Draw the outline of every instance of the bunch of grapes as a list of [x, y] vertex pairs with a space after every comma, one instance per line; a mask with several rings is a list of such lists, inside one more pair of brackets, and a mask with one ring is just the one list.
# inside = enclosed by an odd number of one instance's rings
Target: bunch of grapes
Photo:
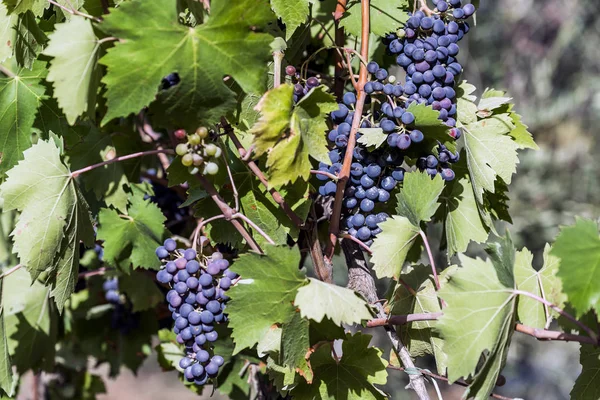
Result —
[[118, 329], [123, 335], [127, 335], [133, 330], [139, 327], [139, 314], [131, 312], [131, 304], [127, 301], [127, 297], [119, 291], [119, 282], [117, 277], [116, 277], [106, 279], [103, 283], [103, 289], [106, 301], [114, 306], [111, 316], [111, 325], [112, 329]]
[[222, 149], [215, 144], [209, 141], [209, 130], [205, 127], [199, 127], [194, 134], [187, 135], [186, 130], [179, 129], [174, 132], [175, 137], [180, 140], [187, 139], [186, 143], [181, 143], [176, 146], [176, 154], [180, 156], [182, 164], [187, 167], [191, 174], [196, 174], [200, 172], [204, 175], [217, 175], [219, 168], [216, 161], [222, 154]]
[[106, 301], [112, 304], [117, 305], [122, 304], [122, 300], [119, 292], [119, 288], [118, 277], [109, 278], [104, 281], [103, 285], [103, 289], [105, 293], [105, 297]]
[[214, 325], [228, 321], [224, 312], [229, 298], [226, 293], [238, 275], [229, 270], [229, 262], [223, 258], [222, 253], [215, 252], [209, 257], [199, 254], [193, 248], [178, 249], [174, 239], [168, 239], [156, 251], [156, 255], [164, 263], [157, 275], [157, 280], [164, 284], [168, 284], [171, 288], [166, 297], [174, 322], [173, 330], [177, 335], [177, 341], [185, 346], [185, 356], [180, 360], [179, 365], [188, 381], [201, 385], [216, 377], [224, 361], [222, 356], [214, 354], [211, 344], [219, 338]]
[[[452, 181], [456, 176], [450, 165], [459, 161], [459, 154], [451, 152], [444, 144], [432, 142], [415, 125], [415, 115], [407, 109], [413, 103], [428, 105], [439, 112], [439, 117], [448, 127], [449, 139], [459, 139], [462, 133], [456, 126], [456, 96], [455, 85], [463, 68], [456, 60], [459, 50], [458, 43], [469, 30], [469, 24], [464, 20], [472, 16], [476, 8], [470, 3], [461, 8], [461, 0], [435, 0], [436, 8], [431, 16], [426, 16], [421, 10], [411, 14], [404, 29], [389, 35], [384, 39], [389, 53], [395, 55], [397, 63], [406, 71], [403, 83], [375, 62], [368, 63], [367, 69], [372, 79], [364, 85], [364, 90], [367, 95], [360, 124], [360, 128], [379, 128], [387, 135], [385, 144], [371, 152], [357, 142], [352, 155], [350, 177], [344, 193], [343, 216], [348, 233], [369, 245], [377, 234], [381, 232], [378, 224], [387, 219], [387, 214], [378, 210], [378, 203], [385, 203], [390, 199], [392, 190], [403, 181], [408, 169], [413, 166], [433, 177], [438, 174], [446, 181]], [[357, 99], [354, 92], [344, 93], [343, 101], [330, 116], [335, 128], [328, 133], [328, 139], [335, 148], [328, 153], [332, 166], [321, 163], [318, 170], [335, 175], [340, 173], [348, 142]], [[319, 193], [324, 196], [335, 195], [337, 184], [326, 175], [316, 175], [324, 183], [319, 189]]]
[[294, 104], [302, 99], [310, 90], [320, 85], [320, 80], [316, 77], [310, 77], [305, 80], [301, 78], [300, 74], [299, 74], [294, 66], [290, 65], [286, 67], [285, 71], [289, 81], [294, 84], [293, 97]]

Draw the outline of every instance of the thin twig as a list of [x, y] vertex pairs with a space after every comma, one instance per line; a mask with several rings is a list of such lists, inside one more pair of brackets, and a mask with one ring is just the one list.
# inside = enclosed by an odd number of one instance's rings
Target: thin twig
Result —
[[262, 229], [246, 216], [244, 214], [237, 212], [231, 217], [241, 219], [251, 226], [253, 230], [254, 230], [266, 239], [269, 244], [274, 245], [276, 244], [269, 236], [267, 233], [262, 230]]
[[350, 53], [349, 52], [345, 52], [346, 62], [353, 87], [354, 87], [355, 91], [358, 91], [358, 83], [355, 78], [352, 68], [351, 63]]
[[333, 181], [337, 181], [338, 180], [338, 176], [335, 175], [326, 171], [314, 170], [310, 170], [310, 173], [316, 175], [321, 175], [326, 176]]
[[[360, 63], [360, 67], [358, 87], [358, 95], [350, 133], [342, 168], [338, 179], [337, 188], [329, 232], [329, 240], [326, 248], [325, 255], [327, 261], [331, 262], [334, 254], [340, 227], [342, 205], [346, 184], [350, 175], [350, 169], [353, 158], [353, 152], [356, 141], [356, 135], [360, 125], [364, 106], [367, 94], [364, 91], [364, 86], [367, 81], [368, 76], [368, 72], [364, 63]], [[368, 59], [369, 40], [370, 30], [370, 4], [369, 0], [363, 0], [361, 4], [362, 11], [361, 50], [360, 55], [364, 60]]]
[[102, 22], [102, 19], [93, 16], [79, 11], [74, 9], [71, 9], [62, 5], [58, 3], [53, 0], [48, 0], [48, 2], [58, 7], [72, 15], [76, 15], [84, 17], [92, 20], [96, 22]]
[[197, 248], [198, 238], [199, 234], [204, 226], [209, 223], [215, 220], [221, 219], [226, 217], [222, 214], [221, 214], [199, 221], [196, 228], [194, 229], [192, 241], [192, 245], [195, 250]]
[[[427, 370], [422, 369], [418, 369], [421, 373], [428, 376], [432, 378], [441, 380], [448, 383], [448, 378], [431, 372]], [[514, 398], [510, 398], [497, 394], [491, 392], [490, 397], [502, 400], [515, 400]], [[394, 370], [405, 372], [407, 368], [388, 365], [387, 369], [388, 368]], [[454, 384], [465, 387], [470, 386], [466, 382], [460, 381], [455, 381]]]
[[368, 246], [363, 242], [357, 238], [356, 238], [349, 234], [340, 234], [340, 236], [341, 238], [350, 240], [356, 243], [361, 247], [362, 247], [364, 251], [366, 251], [370, 254], [372, 254], [372, 251], [369, 246]]
[[87, 278], [92, 276], [103, 275], [108, 271], [112, 270], [111, 269], [106, 267], [102, 267], [95, 270], [89, 271], [85, 271], [78, 274], [78, 279], [82, 279]]
[[512, 290], [511, 292], [518, 295], [523, 295], [533, 299], [546, 305], [561, 315], [570, 320], [577, 325], [583, 329], [593, 339], [598, 343], [598, 336], [595, 331], [590, 328], [574, 317], [569, 313], [555, 305], [547, 300], [536, 295], [525, 291], [517, 290]]
[[422, 313], [418, 314], [398, 315], [394, 315], [387, 317], [373, 319], [368, 321], [366, 326], [370, 328], [388, 325], [401, 325], [413, 322], [422, 321], [428, 321], [437, 320], [442, 317], [443, 313], [441, 311], [436, 313]]
[[224, 163], [230, 182], [232, 188], [235, 206], [235, 210], [239, 212], [239, 196], [236, 185], [234, 181], [230, 167], [227, 159], [225, 155], [225, 151], [222, 151], [222, 156]]
[[282, 61], [284, 56], [284, 52], [278, 50], [273, 52], [273, 57], [274, 63], [273, 67], [274, 69], [274, 73], [273, 84], [274, 88], [280, 87], [281, 83], [281, 73]]
[[21, 264], [19, 264], [11, 268], [7, 271], [0, 275], [0, 279], [2, 279], [7, 276], [8, 276], [18, 270], [24, 265]]
[[10, 78], [15, 78], [17, 75], [10, 70], [6, 67], [2, 65], [0, 65], [0, 72]]
[[427, 252], [435, 282], [436, 290], [440, 290], [440, 284], [437, 272], [433, 255], [426, 234], [422, 231], [424, 230], [420, 230], [419, 233], [424, 243]]
[[78, 177], [82, 173], [88, 172], [94, 169], [117, 162], [123, 161], [148, 155], [159, 154], [163, 153], [170, 154], [174, 154], [174, 151], [169, 149], [159, 149], [157, 150], [152, 150], [140, 152], [118, 157], [99, 163], [85, 167], [81, 169], [71, 172], [71, 177], [74, 178]]

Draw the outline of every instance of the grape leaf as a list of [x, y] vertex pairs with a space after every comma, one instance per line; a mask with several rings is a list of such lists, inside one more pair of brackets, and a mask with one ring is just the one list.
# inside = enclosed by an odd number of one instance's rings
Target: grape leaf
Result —
[[363, 320], [370, 319], [372, 316], [367, 303], [352, 290], [342, 287], [322, 282], [313, 278], [309, 278], [309, 284], [300, 288], [293, 303], [300, 309], [301, 316], [320, 322], [326, 317], [330, 318], [336, 325], [349, 324], [358, 324]]
[[360, 128], [358, 132], [362, 135], [357, 139], [357, 142], [362, 144], [368, 147], [374, 146], [374, 148], [379, 148], [387, 139], [388, 135], [384, 133], [381, 128]]
[[293, 105], [293, 85], [287, 84], [266, 93], [257, 106], [261, 113], [261, 117], [253, 127], [251, 131], [255, 136], [256, 151], [258, 155], [268, 152], [267, 163], [270, 186], [277, 186], [293, 183], [299, 178], [309, 180], [311, 167], [310, 156], [318, 161], [329, 163], [327, 144], [324, 133], [328, 129], [326, 121], [326, 114], [339, 108], [333, 96], [326, 92], [324, 85], [313, 89], [295, 105]]
[[32, 283], [30, 276], [25, 269], [20, 269], [3, 279], [2, 306], [3, 310], [6, 336], [13, 363], [17, 368], [18, 373], [22, 373], [31, 368], [52, 367], [54, 363], [54, 349], [56, 338], [56, 318], [49, 299], [51, 289], [36, 281]]
[[13, 56], [14, 46], [16, 39], [16, 26], [18, 15], [14, 14], [9, 15], [6, 5], [0, 2], [0, 63]]
[[283, 365], [293, 370], [298, 372], [308, 381], [312, 381], [313, 377], [313, 373], [305, 356], [309, 351], [310, 347], [309, 328], [309, 321], [301, 316], [300, 312], [296, 312], [290, 320], [283, 324], [281, 336], [281, 347], [280, 360]]
[[581, 346], [580, 353], [580, 362], [582, 366], [582, 371], [580, 375], [577, 379], [570, 395], [571, 400], [596, 400], [600, 398], [600, 382], [598, 379], [598, 372], [600, 369], [600, 348], [585, 344]]
[[513, 106], [511, 103], [507, 110], [510, 114], [510, 117], [515, 128], [511, 130], [510, 134], [518, 145], [520, 149], [528, 148], [536, 150], [539, 150], [539, 146], [534, 142], [532, 135], [528, 130], [528, 126], [522, 122], [522, 117], [518, 114], [512, 110]]
[[[402, 27], [408, 19], [409, 2], [406, 0], [397, 1], [379, 0], [372, 0], [370, 3], [370, 22], [371, 32], [377, 36], [383, 36], [389, 32], [393, 32]], [[350, 0], [347, 5], [344, 15], [340, 22], [340, 26], [345, 28], [347, 32], [359, 38], [361, 37], [362, 20], [361, 15], [361, 1], [357, 0]]]
[[425, 172], [420, 171], [416, 171], [405, 175], [402, 189], [397, 195], [398, 203], [396, 209], [397, 214], [406, 218], [415, 226], [419, 226], [421, 222], [429, 222], [439, 206], [438, 199], [444, 187], [444, 182], [439, 174], [432, 179], [430, 175]]
[[48, 40], [45, 34], [38, 25], [35, 16], [30, 10], [24, 13], [19, 15], [16, 28], [16, 38], [14, 48], [15, 59], [19, 66], [31, 69], [38, 55]]
[[289, 321], [296, 311], [292, 304], [298, 289], [306, 283], [305, 272], [298, 269], [300, 258], [298, 250], [293, 248], [269, 246], [265, 248], [265, 256], [252, 253], [242, 255], [230, 268], [243, 278], [228, 292], [231, 299], [227, 307], [230, 320], [229, 326], [233, 329], [232, 336], [236, 344], [234, 354], [238, 353], [245, 348], [252, 348], [268, 332], [272, 325], [279, 324]]
[[[462, 266], [449, 276], [448, 280], [438, 294], [448, 304], [435, 327], [444, 340], [443, 350], [447, 357], [448, 377], [451, 383], [462, 377], [474, 376], [473, 385], [468, 389], [469, 395], [478, 399], [486, 399], [495, 386], [497, 378], [506, 359], [508, 344], [511, 338], [516, 310], [516, 296], [512, 291], [514, 287], [506, 286], [505, 272], [514, 265], [504, 265], [510, 250], [503, 249], [494, 255], [495, 262], [481, 260], [459, 255]], [[478, 371], [477, 369], [481, 354], [488, 351], [483, 364]]]
[[378, 226], [383, 230], [375, 239], [371, 247], [372, 253], [371, 261], [374, 265], [374, 269], [378, 278], [391, 277], [397, 280], [399, 278], [404, 262], [409, 251], [419, 235], [420, 229], [411, 223], [407, 218], [397, 216], [388, 219]]
[[600, 279], [600, 239], [596, 222], [578, 217], [574, 226], [562, 227], [550, 253], [560, 259], [557, 275], [562, 282], [563, 291], [567, 296], [570, 304], [575, 308], [578, 317], [585, 314], [590, 309], [600, 310], [600, 287], [597, 283]]
[[449, 195], [442, 195], [442, 205], [440, 208], [445, 212], [445, 234], [448, 252], [448, 257], [452, 257], [455, 253], [461, 253], [467, 250], [468, 244], [472, 241], [478, 243], [482, 243], [487, 240], [489, 233], [481, 219], [478, 205], [476, 201], [469, 176], [464, 176], [449, 183], [446, 190]]
[[21, 14], [31, 10], [36, 17], [40, 17], [44, 12], [45, 8], [50, 4], [44, 0], [4, 0], [3, 3], [7, 6], [9, 14]]
[[448, 134], [449, 128], [444, 122], [439, 119], [439, 111], [435, 110], [430, 106], [413, 102], [408, 106], [407, 111], [412, 113], [415, 117], [414, 127], [422, 131], [426, 139], [431, 142], [435, 143], [438, 141], [444, 144], [449, 150], [454, 152], [456, 149], [456, 141]]
[[[131, 263], [133, 268], [158, 269], [161, 263], [155, 255], [155, 249], [160, 245], [165, 234], [165, 229], [163, 224], [166, 219], [156, 204], [144, 199], [143, 194], [134, 194], [131, 198], [126, 214], [120, 214], [113, 209], [102, 208], [98, 215], [99, 226], [97, 232], [97, 238], [104, 241], [104, 260], [111, 265], [120, 265], [127, 269]], [[121, 262], [127, 260], [125, 264]]]
[[[79, 16], [73, 16], [68, 22], [57, 24], [54, 31], [50, 36], [50, 41], [43, 54], [54, 58], [50, 66], [47, 78], [48, 82], [53, 82], [54, 94], [69, 123], [74, 124], [77, 118], [88, 109], [88, 100], [96, 91], [97, 58], [100, 45], [93, 30], [90, 20]], [[89, 104], [95, 106], [95, 101]]]
[[[563, 308], [566, 299], [562, 293], [560, 280], [556, 276], [559, 262], [558, 258], [550, 254], [550, 247], [548, 244], [544, 250], [544, 266], [537, 272], [532, 266], [533, 256], [529, 250], [525, 249], [516, 253], [515, 272], [515, 277], [518, 290], [519, 289], [536, 295], [547, 300], [561, 308]], [[518, 318], [523, 324], [537, 328], [544, 329], [548, 324], [553, 311], [541, 303], [528, 297], [523, 296], [519, 299], [518, 306]]]
[[388, 363], [381, 357], [382, 351], [374, 347], [368, 347], [372, 336], [359, 333], [352, 335], [348, 333], [342, 344], [342, 350], [341, 359], [337, 360], [332, 357], [332, 344], [328, 343], [319, 347], [310, 357], [310, 363], [314, 372], [315, 379], [311, 384], [301, 381], [291, 392], [292, 397], [300, 399], [329, 399], [333, 400], [344, 399], [358, 400], [385, 399], [385, 394], [374, 385], [385, 385], [387, 378], [386, 368]]
[[12, 233], [14, 244], [14, 251], [18, 254], [21, 264], [25, 265], [34, 280], [44, 271], [50, 273], [55, 301], [59, 310], [62, 311], [64, 304], [74, 289], [77, 278], [79, 263], [79, 244], [81, 240], [89, 248], [93, 243], [94, 236], [87, 203], [83, 198], [68, 168], [61, 160], [60, 150], [53, 141], [39, 140], [37, 144], [24, 152], [24, 160], [7, 172], [7, 179], [0, 187], [0, 195], [4, 200], [4, 210], [18, 209], [21, 213], [18, 222]]
[[488, 88], [483, 93], [477, 107], [478, 111], [492, 111], [500, 107], [505, 104], [509, 103], [513, 99], [510, 97], [505, 97], [505, 93], [501, 91], [497, 91], [493, 89]]
[[271, 0], [271, 6], [276, 15], [282, 20], [286, 27], [286, 40], [289, 40], [298, 27], [305, 22], [309, 14], [309, 0]]
[[14, 76], [0, 79], [0, 130], [3, 134], [0, 146], [1, 159], [0, 164], [0, 176], [2, 176], [23, 157], [23, 152], [31, 146], [31, 129], [34, 122], [36, 113], [44, 96], [44, 86], [39, 83], [45, 75], [44, 63], [40, 62], [34, 64], [32, 71], [21, 67], [14, 72]]
[[472, 93], [476, 90], [475, 86], [471, 85], [467, 81], [463, 81], [459, 86], [457, 92], [457, 117], [458, 121], [465, 125], [473, 123], [478, 120], [477, 113], [478, 109], [474, 102], [477, 98]]
[[503, 179], [509, 185], [511, 181], [512, 174], [516, 172], [516, 166], [518, 160], [516, 151], [518, 147], [511, 137], [507, 135], [510, 131], [509, 127], [501, 121], [495, 118], [488, 118], [462, 126], [463, 133], [462, 140], [467, 156], [467, 163], [475, 196], [480, 204], [483, 200], [483, 190], [494, 193], [495, 187], [494, 182], [497, 176]]
[[259, 357], [263, 357], [270, 354], [279, 353], [281, 348], [282, 328], [274, 325], [267, 332], [260, 340], [257, 344], [257, 353]]
[[[420, 264], [406, 270], [401, 276], [407, 285], [415, 290], [416, 295], [411, 294], [403, 285], [398, 283], [390, 303], [391, 315], [404, 315], [416, 313], [436, 313], [442, 311], [431, 272], [431, 267]], [[437, 371], [441, 372], [446, 370], [446, 356], [442, 350], [443, 341], [434, 329], [435, 321], [418, 321], [401, 325], [396, 328], [402, 339], [403, 344], [408, 348], [412, 357], [421, 357], [431, 353], [435, 356]], [[455, 267], [445, 269], [439, 276], [441, 284], [445, 282], [445, 276], [454, 272]]]
[[[179, 23], [176, 3], [169, 0], [138, 0], [123, 3], [104, 18], [100, 28], [121, 40], [99, 61], [109, 69], [102, 81], [107, 87], [106, 97], [108, 110], [103, 120], [103, 125], [114, 118], [137, 112], [151, 103], [157, 93], [162, 78], [172, 72], [177, 72], [181, 80], [179, 84], [159, 93], [158, 98], [150, 109], [163, 123], [168, 122], [192, 131], [196, 129], [199, 123], [211, 124], [235, 107], [235, 93], [223, 83], [223, 75], [231, 75], [245, 92], [262, 92], [266, 84], [266, 62], [269, 58], [268, 45], [272, 39], [270, 35], [258, 32], [273, 18], [267, 1], [242, 0], [234, 2], [224, 0], [211, 1], [211, 16], [207, 22], [192, 28]], [[157, 28], [161, 33], [156, 36]]]
[[[14, 382], [10, 356], [9, 352], [5, 321], [6, 308], [4, 303], [2, 303], [2, 308], [0, 308], [0, 387], [7, 395], [11, 397], [14, 395], [13, 384]], [[2, 299], [2, 288], [4, 281], [0, 282], [0, 299]]]
[[132, 275], [124, 275], [119, 278], [119, 288], [121, 292], [125, 293], [127, 297], [133, 305], [132, 312], [137, 312], [152, 309], [158, 304], [162, 303], [164, 300], [164, 296], [152, 278], [146, 274], [141, 272], [132, 272]]

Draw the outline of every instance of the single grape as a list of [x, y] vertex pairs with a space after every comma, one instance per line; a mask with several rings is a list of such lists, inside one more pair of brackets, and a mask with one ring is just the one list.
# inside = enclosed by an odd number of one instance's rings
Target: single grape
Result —
[[213, 363], [220, 367], [221, 366], [224, 364], [224, 359], [222, 356], [216, 355], [212, 357], [211, 362], [212, 363]]
[[172, 275], [165, 270], [164, 269], [159, 271], [158, 270], [157, 276], [156, 274], [157, 280], [161, 283], [166, 284], [172, 281], [173, 279], [173, 275]]
[[360, 204], [360, 209], [364, 212], [369, 212], [373, 210], [375, 205], [373, 201], [365, 198], [365, 199], [362, 200]]
[[294, 66], [290, 65], [288, 65], [287, 67], [286, 65], [285, 71], [288, 76], [294, 76], [296, 73], [296, 68]]
[[352, 92], [348, 92], [344, 94], [343, 98], [343, 102], [348, 106], [354, 105], [356, 102], [356, 95]]
[[371, 236], [371, 230], [367, 227], [361, 227], [357, 232], [356, 237], [361, 240], [364, 241], [368, 240]]
[[313, 88], [318, 86], [319, 85], [319, 81], [318, 78], [314, 77], [311, 77], [307, 79], [306, 84], [308, 88]]
[[218, 334], [216, 331], [212, 331], [205, 334], [206, 338], [208, 342], [215, 342], [218, 338]]
[[220, 271], [219, 265], [214, 263], [210, 263], [207, 268], [207, 273], [213, 276], [214, 276], [219, 274], [221, 270]]
[[453, 170], [449, 168], [442, 168], [441, 173], [441, 177], [446, 181], [450, 181], [454, 179], [455, 178], [455, 174]]
[[177, 293], [182, 294], [186, 293], [188, 290], [188, 288], [185, 282], [179, 282], [174, 285], [174, 289], [175, 289]]
[[375, 75], [378, 80], [384, 80], [387, 78], [388, 74], [387, 70], [381, 68], [376, 71]]
[[231, 286], [231, 279], [227, 277], [222, 277], [219, 283], [220, 288], [224, 290], [228, 290]]
[[398, 182], [403, 181], [404, 179], [404, 175], [405, 171], [403, 168], [399, 168], [393, 171], [392, 172], [392, 177]]
[[204, 345], [206, 342], [206, 338], [204, 334], [200, 334], [195, 337], [195, 343], [199, 345], [200, 346]]
[[211, 377], [213, 377], [217, 375], [218, 374], [219, 366], [215, 363], [211, 362], [207, 364], [205, 368], [207, 374]]
[[188, 148], [187, 144], [181, 143], [176, 146], [176, 154], [180, 156], [183, 156], [187, 154], [188, 152]]
[[180, 368], [185, 369], [192, 365], [192, 361], [191, 359], [187, 357], [183, 357], [179, 362], [179, 364]]
[[201, 286], [204, 287], [208, 287], [213, 285], [213, 277], [209, 274], [204, 274], [200, 276], [199, 281]]
[[218, 165], [216, 163], [212, 162], [207, 162], [203, 170], [203, 174], [206, 175], [215, 175], [218, 173], [219, 169]]
[[156, 256], [160, 259], [164, 259], [168, 257], [169, 255], [169, 251], [163, 246], [159, 246], [156, 250]]
[[475, 7], [474, 5], [469, 3], [470, 4], [465, 4], [463, 7], [464, 17], [467, 18], [473, 15], [475, 11]]
[[210, 354], [205, 350], [202, 350], [196, 353], [196, 360], [197, 360], [202, 363], [203, 363], [207, 362], [210, 358]]
[[189, 289], [197, 289], [199, 286], [199, 282], [197, 278], [192, 276], [186, 280], [186, 285], [187, 285]]
[[406, 150], [411, 144], [411, 140], [408, 134], [404, 133], [399, 136], [397, 147], [403, 150]]
[[379, 70], [379, 66], [376, 62], [372, 61], [367, 64], [367, 69], [369, 73], [374, 74]]
[[190, 370], [193, 376], [197, 378], [198, 377], [202, 376], [204, 373], [204, 367], [199, 363], [195, 363], [197, 364], [192, 365], [191, 370]]

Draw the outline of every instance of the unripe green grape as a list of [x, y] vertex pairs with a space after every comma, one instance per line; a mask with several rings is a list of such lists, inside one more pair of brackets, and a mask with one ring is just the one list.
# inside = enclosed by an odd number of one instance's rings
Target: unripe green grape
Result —
[[199, 145], [201, 143], [201, 139], [198, 135], [194, 134], [188, 136], [188, 143], [193, 146]]
[[195, 153], [192, 155], [193, 159], [193, 164], [194, 166], [198, 166], [202, 164], [204, 160], [202, 156], [198, 154]]
[[197, 167], [191, 166], [192, 167], [188, 167], [188, 171], [191, 175], [195, 175], [199, 173], [199, 169]]
[[184, 156], [188, 152], [188, 148], [187, 144], [181, 143], [176, 146], [176, 154], [180, 156]]
[[215, 145], [211, 143], [210, 143], [206, 145], [204, 151], [207, 156], [213, 156], [216, 154], [218, 147]]
[[214, 156], [215, 158], [219, 158], [222, 154], [222, 152], [221, 148], [217, 146], [216, 152], [215, 152]]
[[202, 139], [208, 137], [208, 133], [209, 133], [207, 128], [205, 127], [199, 127], [196, 131], [196, 135], [197, 135]]
[[394, 75], [390, 75], [389, 77], [388, 75], [388, 82], [393, 84], [394, 83], [395, 83], [397, 79]]
[[184, 166], [188, 167], [192, 165], [193, 163], [193, 158], [192, 154], [186, 154], [182, 157], [181, 161]]
[[204, 168], [203, 173], [203, 174], [208, 175], [215, 175], [218, 173], [219, 169], [218, 165], [216, 163], [212, 162], [207, 162]]

